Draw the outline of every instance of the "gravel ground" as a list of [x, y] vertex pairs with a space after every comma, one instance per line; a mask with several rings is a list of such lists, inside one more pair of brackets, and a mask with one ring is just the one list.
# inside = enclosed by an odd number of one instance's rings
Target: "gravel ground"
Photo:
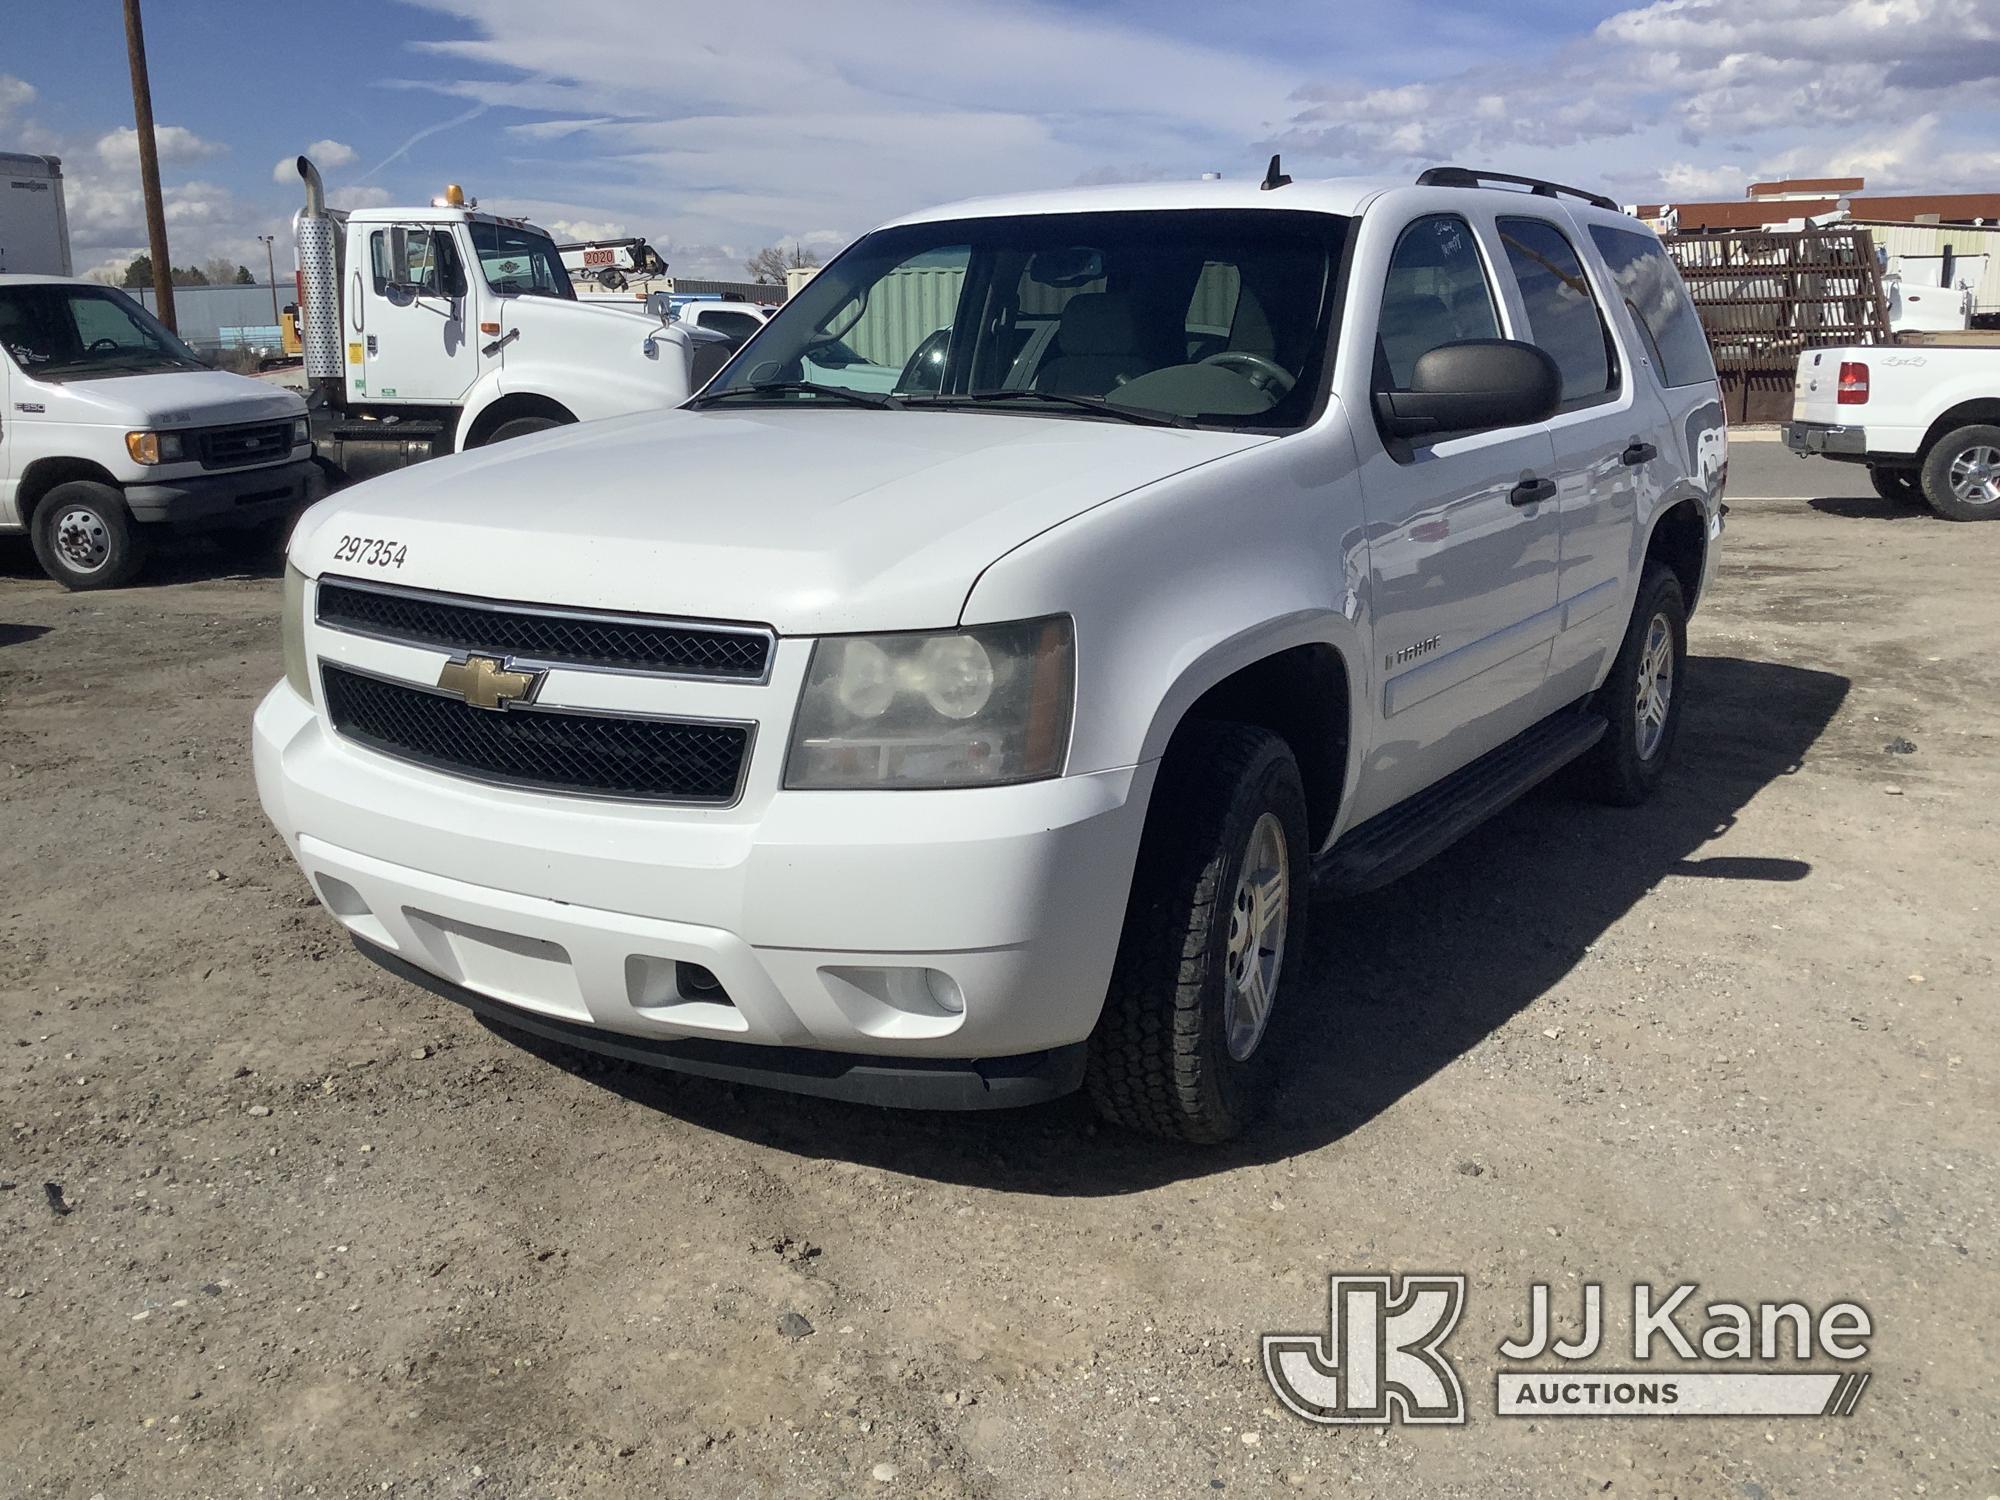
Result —
[[[0, 1493], [12, 1496], [1142, 1494], [1989, 1496], [2000, 1490], [1994, 978], [2000, 526], [1956, 526], [1854, 495], [1848, 472], [1743, 444], [1722, 574], [1696, 625], [1679, 770], [1654, 806], [1623, 813], [1540, 792], [1404, 883], [1329, 911], [1295, 1002], [1314, 1006], [1273, 1123], [1227, 1151], [1177, 1151], [1096, 1128], [1076, 1101], [998, 1117], [911, 1117], [652, 1075], [518, 1042], [367, 965], [314, 905], [255, 804], [246, 734], [252, 704], [278, 672], [274, 579], [223, 575], [193, 546], [140, 589], [71, 597], [36, 576], [24, 545], [0, 542]], [[1492, 1415], [1498, 1342], [1525, 1326], [1526, 1287], [1548, 1281], [1566, 1319], [1585, 1280], [1624, 1306], [1633, 1281], [1702, 1283], [1701, 1298], [1861, 1300], [1873, 1314], [1872, 1387], [1847, 1419], [1524, 1421]], [[1471, 1290], [1452, 1344], [1473, 1412], [1464, 1428], [1312, 1427], [1282, 1411], [1257, 1366], [1258, 1334], [1324, 1326], [1330, 1271], [1462, 1271]]]

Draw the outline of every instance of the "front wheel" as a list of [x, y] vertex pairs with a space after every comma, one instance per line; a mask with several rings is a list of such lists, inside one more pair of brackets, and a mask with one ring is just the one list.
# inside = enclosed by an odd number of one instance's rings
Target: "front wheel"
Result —
[[1246, 725], [1197, 722], [1183, 727], [1168, 750], [1155, 787], [1105, 1009], [1091, 1041], [1086, 1082], [1099, 1113], [1114, 1123], [1172, 1139], [1206, 1143], [1234, 1137], [1260, 1112], [1272, 1091], [1278, 1051], [1272, 1035], [1283, 1027], [1303, 961], [1310, 855], [1304, 790], [1296, 761], [1283, 739]]
[[1665, 774], [1681, 719], [1686, 660], [1686, 610], [1679, 582], [1673, 571], [1658, 562], [1645, 564], [1637, 601], [1626, 635], [1608, 677], [1596, 696], [1595, 706], [1608, 720], [1607, 730], [1582, 766], [1588, 788], [1598, 799], [1619, 806], [1635, 806], [1649, 799]]
[[1939, 438], [1925, 458], [1921, 473], [1923, 496], [1938, 514], [1960, 522], [2000, 518], [2000, 426], [1980, 424], [1962, 427]]
[[32, 543], [37, 559], [45, 571], [68, 590], [85, 591], [123, 586], [139, 574], [150, 549], [144, 532], [133, 520], [120, 492], [113, 486], [96, 481], [76, 480], [54, 486], [35, 509], [32, 527]]

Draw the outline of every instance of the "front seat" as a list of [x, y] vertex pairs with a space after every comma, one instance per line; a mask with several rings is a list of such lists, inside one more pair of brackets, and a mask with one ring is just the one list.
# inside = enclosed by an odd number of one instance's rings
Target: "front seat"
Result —
[[1079, 293], [1071, 298], [1061, 311], [1052, 356], [1043, 364], [1034, 381], [1034, 388], [1057, 393], [1102, 396], [1134, 377], [1155, 368], [1157, 363], [1142, 350], [1132, 298], [1118, 293]]

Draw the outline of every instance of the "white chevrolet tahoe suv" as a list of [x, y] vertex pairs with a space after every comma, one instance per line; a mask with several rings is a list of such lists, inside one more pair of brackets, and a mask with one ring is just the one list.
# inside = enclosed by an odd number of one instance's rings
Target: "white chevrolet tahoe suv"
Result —
[[[385, 968], [521, 1030], [668, 1068], [858, 1100], [966, 1109], [1038, 1100], [1085, 1084], [1110, 1119], [1186, 1140], [1226, 1138], [1253, 1114], [1300, 1010], [1309, 889], [1358, 890], [1395, 878], [1569, 761], [1613, 802], [1639, 803], [1662, 777], [1683, 705], [1685, 622], [1712, 572], [1721, 524], [1724, 418], [1696, 316], [1655, 235], [1602, 200], [1550, 185], [1436, 168], [1415, 184], [1267, 180], [1079, 190], [963, 203], [895, 222], [862, 238], [813, 280], [684, 408], [575, 426], [370, 481], [310, 510], [292, 539], [283, 608], [285, 675], [255, 714], [260, 797], [323, 903]], [[813, 353], [834, 342], [903, 372], [893, 392], [849, 387]]]
[[1804, 351], [1798, 360], [1793, 421], [1785, 425], [1785, 438], [1794, 453], [1866, 465], [1875, 490], [1885, 499], [1901, 503], [1925, 503], [1946, 519], [1968, 521], [2000, 518], [2000, 345], [1955, 345], [1914, 341], [1890, 345], [1834, 347]]

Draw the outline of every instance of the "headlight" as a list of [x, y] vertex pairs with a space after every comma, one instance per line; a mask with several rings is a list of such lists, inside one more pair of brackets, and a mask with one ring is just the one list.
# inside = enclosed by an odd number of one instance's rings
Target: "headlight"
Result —
[[177, 433], [161, 433], [146, 431], [136, 431], [125, 434], [128, 452], [134, 461], [144, 465], [178, 462], [183, 458], [182, 436]]
[[294, 447], [308, 444], [311, 440], [309, 419], [305, 417], [299, 417], [294, 420], [292, 434], [292, 443]]
[[791, 789], [935, 788], [1005, 784], [1059, 776], [1068, 745], [1074, 686], [1073, 632], [1065, 616], [946, 633], [826, 638], [816, 644], [797, 713], [784, 782]]
[[309, 666], [305, 641], [307, 579], [299, 569], [288, 562], [283, 575], [281, 634], [285, 680], [291, 688], [310, 704], [312, 700]]

